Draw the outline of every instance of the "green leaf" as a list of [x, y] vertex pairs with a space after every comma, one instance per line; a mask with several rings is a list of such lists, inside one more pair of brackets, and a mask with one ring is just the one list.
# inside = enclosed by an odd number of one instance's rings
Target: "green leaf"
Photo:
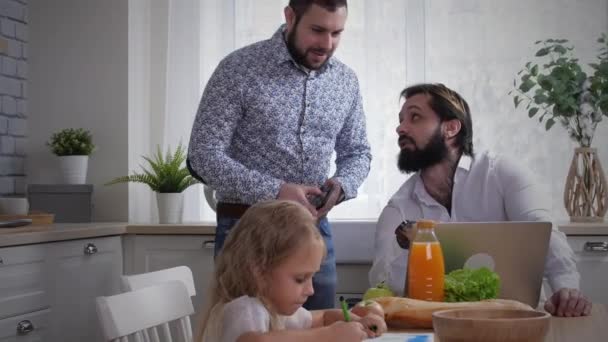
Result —
[[554, 51], [560, 54], [566, 54], [567, 52], [566, 48], [560, 45], [556, 45], [558, 46], [555, 46]]
[[547, 131], [551, 129], [551, 127], [555, 124], [555, 120], [554, 119], [550, 119], [546, 121], [545, 128]]
[[169, 147], [164, 155], [159, 145], [155, 154], [151, 157], [143, 156], [143, 158], [148, 164], [152, 171], [142, 166], [143, 173], [116, 178], [105, 185], [110, 185], [125, 182], [134, 182], [143, 183], [149, 186], [153, 191], [163, 193], [178, 193], [183, 191], [190, 186], [199, 182], [191, 176], [187, 168], [183, 165], [187, 156], [186, 150], [180, 143], [174, 153]]
[[455, 270], [446, 275], [444, 279], [445, 297], [445, 302], [477, 301], [496, 298], [500, 290], [500, 279], [498, 275], [485, 267], [477, 269], [467, 269], [469, 268]]
[[537, 76], [538, 74], [538, 65], [534, 65], [531, 70], [531, 74], [534, 76]]
[[526, 93], [536, 85], [532, 80], [528, 79], [520, 85], [519, 88], [523, 93]]
[[514, 102], [515, 108], [517, 108], [520, 102], [520, 100], [519, 96], [515, 96], [514, 98]]
[[549, 54], [550, 50], [549, 48], [541, 48], [541, 49], [537, 51], [535, 55], [536, 57], [540, 57], [545, 56]]
[[542, 43], [542, 40], [537, 40], [534, 44], [536, 45]]
[[539, 108], [535, 107], [531, 108], [528, 112], [529, 117], [531, 118], [538, 112]]
[[538, 104], [539, 105], [545, 103], [547, 103], [549, 99], [546, 95], [542, 94], [536, 94], [534, 97], [534, 103]]

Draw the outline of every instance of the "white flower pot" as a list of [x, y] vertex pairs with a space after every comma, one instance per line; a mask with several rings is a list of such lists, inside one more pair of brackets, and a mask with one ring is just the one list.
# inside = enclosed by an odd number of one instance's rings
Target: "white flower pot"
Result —
[[183, 193], [156, 193], [158, 210], [159, 218], [159, 223], [164, 224], [177, 224], [182, 223], [183, 211]]
[[67, 184], [86, 184], [86, 179], [88, 164], [88, 155], [71, 155], [69, 156], [58, 156], [59, 160], [60, 174], [62, 183]]

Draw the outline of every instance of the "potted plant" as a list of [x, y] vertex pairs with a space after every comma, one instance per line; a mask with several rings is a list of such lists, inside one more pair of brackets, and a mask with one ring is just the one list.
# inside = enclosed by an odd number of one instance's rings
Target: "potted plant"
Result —
[[[596, 41], [601, 45], [597, 62], [582, 66], [573, 54], [574, 48], [564, 39], [550, 39], [535, 42], [539, 47], [534, 60], [526, 63], [524, 68], [517, 74], [521, 76], [513, 82], [515, 89], [509, 93], [515, 95], [513, 99], [515, 107], [525, 105], [530, 118], [537, 117], [540, 123], [544, 121], [545, 129], [549, 130], [557, 123], [564, 127], [570, 137], [580, 145], [575, 150], [566, 182], [564, 194], [564, 203], [572, 221], [602, 221], [608, 207], [608, 185], [598, 157], [596, 148], [591, 148], [596, 127], [608, 113], [608, 37], [604, 34]], [[584, 68], [591, 72], [589, 76]]]
[[149, 169], [142, 167], [143, 173], [135, 173], [131, 175], [116, 178], [105, 184], [109, 185], [126, 182], [134, 182], [146, 184], [156, 193], [159, 216], [159, 223], [181, 223], [183, 211], [183, 191], [192, 185], [199, 183], [192, 177], [184, 164], [186, 157], [186, 151], [181, 142], [174, 153], [168, 148], [164, 157], [159, 145], [152, 158], [144, 156], [144, 160], [149, 164]]
[[80, 128], [76, 129], [72, 128], [67, 128], [53, 134], [47, 144], [53, 153], [58, 156], [61, 173], [61, 178], [64, 183], [71, 184], [85, 184], [87, 172], [89, 155], [94, 151], [95, 147], [92, 141], [91, 133], [87, 130]]

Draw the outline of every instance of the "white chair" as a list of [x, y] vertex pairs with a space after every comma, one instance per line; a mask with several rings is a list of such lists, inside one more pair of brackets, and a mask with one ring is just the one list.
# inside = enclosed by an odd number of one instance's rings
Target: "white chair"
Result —
[[185, 266], [179, 266], [171, 268], [141, 274], [131, 275], [126, 275], [122, 276], [122, 280], [123, 286], [126, 291], [131, 291], [173, 280], [178, 280], [183, 282], [187, 289], [190, 297], [195, 296], [196, 292], [192, 273], [189, 267]]
[[[186, 288], [181, 281], [170, 281], [129, 292], [107, 297], [98, 297], [96, 306], [103, 333], [107, 341], [118, 342], [134, 341], [139, 342], [192, 342], [192, 329], [190, 325], [189, 317], [194, 311], [190, 297]], [[171, 332], [172, 328], [178, 332], [175, 337]]]

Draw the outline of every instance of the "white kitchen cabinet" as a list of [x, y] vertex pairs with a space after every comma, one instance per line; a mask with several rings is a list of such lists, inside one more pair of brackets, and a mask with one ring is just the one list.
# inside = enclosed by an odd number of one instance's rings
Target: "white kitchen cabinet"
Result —
[[53, 312], [51, 319], [51, 333], [54, 341], [104, 341], [99, 325], [95, 305], [95, 297], [113, 295], [121, 292], [120, 279], [123, 264], [121, 240], [120, 236], [110, 237], [57, 242], [49, 244], [53, 262], [52, 268], [53, 274], [53, 281], [51, 287], [52, 298], [51, 305]]
[[[122, 273], [122, 245], [120, 236], [108, 237], [56, 242], [0, 248], [0, 341], [60, 341], [64, 342], [89, 341], [103, 341], [95, 307], [95, 297], [120, 293], [120, 277]], [[28, 331], [33, 326], [32, 332], [17, 334], [19, 327]]]
[[[214, 235], [126, 235], [123, 241], [125, 248], [125, 274], [139, 274], [182, 265], [187, 266], [192, 270], [197, 295], [192, 298], [196, 313], [200, 313], [206, 303], [205, 299], [208, 295], [210, 282], [213, 277], [214, 267], [213, 251], [214, 247]], [[196, 327], [196, 318], [192, 321]]]
[[29, 246], [0, 248], [0, 342], [17, 341], [51, 341], [48, 331], [50, 298], [48, 286], [49, 270], [48, 249], [46, 245], [33, 245]]
[[59, 341], [49, 337], [49, 325], [51, 313], [50, 309], [46, 309], [26, 314], [7, 318], [0, 320], [0, 342], [38, 342]]
[[48, 257], [48, 245], [35, 245], [15, 247], [0, 248], [0, 319], [16, 316], [35, 311], [50, 307], [49, 294], [47, 284], [50, 276], [48, 267], [49, 262]]
[[336, 265], [338, 282], [336, 288], [336, 293], [335, 306], [339, 308], [339, 300], [340, 296], [344, 297], [349, 306], [353, 305], [362, 300], [362, 296], [369, 287], [368, 274], [372, 264], [358, 263], [339, 263]]
[[581, 276], [581, 290], [592, 302], [599, 303], [608, 304], [608, 292], [606, 292], [606, 286], [608, 283], [608, 236], [593, 235], [587, 236], [567, 236], [568, 242], [575, 254], [578, 269]]

